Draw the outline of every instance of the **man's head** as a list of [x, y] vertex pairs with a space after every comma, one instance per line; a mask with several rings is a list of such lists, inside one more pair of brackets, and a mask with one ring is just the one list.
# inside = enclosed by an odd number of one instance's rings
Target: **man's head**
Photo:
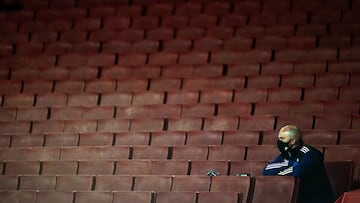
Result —
[[279, 149], [282, 153], [294, 148], [297, 147], [301, 140], [301, 133], [299, 129], [296, 126], [292, 125], [286, 125], [280, 129], [278, 136], [278, 145]]

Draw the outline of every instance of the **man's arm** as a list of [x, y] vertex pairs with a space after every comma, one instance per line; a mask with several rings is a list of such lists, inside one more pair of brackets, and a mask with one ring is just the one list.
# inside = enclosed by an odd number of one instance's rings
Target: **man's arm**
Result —
[[269, 176], [274, 175], [278, 175], [278, 173], [285, 169], [289, 167], [289, 161], [285, 159], [280, 155], [278, 157], [271, 162], [267, 164], [263, 170], [263, 175]]
[[317, 153], [314, 151], [310, 151], [306, 153], [303, 158], [300, 162], [289, 161], [289, 167], [285, 167], [285, 168], [278, 172], [278, 175], [292, 176], [296, 177], [300, 177], [302, 176], [313, 169], [313, 168], [320, 167], [322, 161], [322, 157]]

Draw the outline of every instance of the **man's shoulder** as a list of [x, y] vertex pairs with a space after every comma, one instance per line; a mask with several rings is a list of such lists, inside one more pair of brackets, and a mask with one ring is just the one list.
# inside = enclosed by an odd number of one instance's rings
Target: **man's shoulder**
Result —
[[310, 154], [308, 153], [312, 154], [313, 153], [318, 154], [322, 154], [322, 152], [321, 152], [316, 148], [310, 145], [304, 145], [299, 148], [299, 149], [301, 153], [306, 154]]

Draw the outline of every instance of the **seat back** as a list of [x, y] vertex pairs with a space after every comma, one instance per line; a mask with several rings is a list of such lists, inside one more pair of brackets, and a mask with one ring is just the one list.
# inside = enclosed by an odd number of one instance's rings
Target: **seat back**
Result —
[[352, 161], [328, 161], [324, 162], [328, 177], [334, 193], [336, 199], [342, 195], [343, 193], [348, 191], [351, 189], [351, 185], [353, 176], [354, 168], [354, 162]]
[[252, 200], [252, 203], [277, 202], [276, 203], [293, 203], [296, 196], [296, 178], [289, 176], [255, 176], [255, 182]]

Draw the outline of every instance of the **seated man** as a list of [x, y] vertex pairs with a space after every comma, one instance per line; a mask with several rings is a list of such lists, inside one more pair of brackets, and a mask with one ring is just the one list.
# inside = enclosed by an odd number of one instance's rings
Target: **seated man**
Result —
[[322, 153], [313, 147], [303, 143], [300, 130], [296, 126], [288, 125], [280, 129], [277, 143], [280, 153], [272, 162], [266, 165], [263, 171], [263, 175], [279, 175], [292, 176], [300, 178], [300, 185], [298, 199], [300, 203], [334, 203], [334, 195], [324, 166]]

